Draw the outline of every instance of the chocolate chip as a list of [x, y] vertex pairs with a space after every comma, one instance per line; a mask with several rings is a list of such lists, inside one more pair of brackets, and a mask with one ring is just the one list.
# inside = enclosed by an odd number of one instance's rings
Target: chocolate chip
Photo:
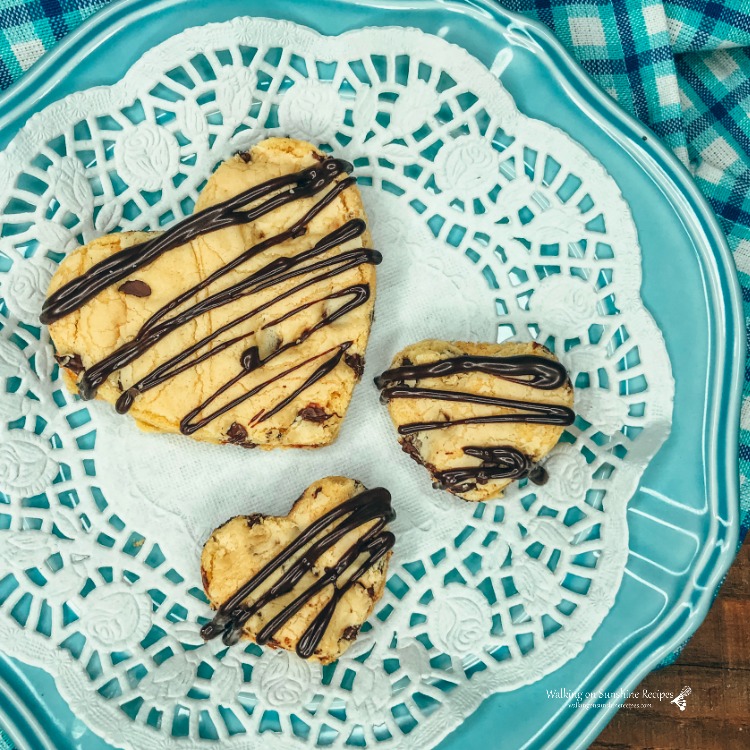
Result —
[[327, 420], [331, 415], [327, 414], [324, 408], [318, 404], [314, 403], [311, 403], [298, 412], [298, 415], [301, 419], [315, 423], [321, 423]]
[[376, 598], [375, 597], [375, 589], [373, 585], [371, 585], [366, 589], [368, 596], [372, 599]]
[[345, 354], [344, 359], [345, 363], [353, 370], [357, 379], [361, 378], [363, 374], [365, 365], [365, 361], [363, 356], [355, 353], [356, 354]]
[[545, 468], [539, 465], [534, 465], [529, 472], [527, 476], [532, 483], [540, 486], [546, 484], [549, 478], [549, 476]]
[[324, 162], [327, 157], [323, 154], [319, 153], [316, 149], [312, 153], [313, 158], [319, 162]]
[[204, 590], [207, 590], [209, 585], [208, 575], [206, 570], [201, 565], [201, 574], [202, 582]]
[[243, 152], [239, 151], [236, 155], [240, 157], [245, 163], [249, 163], [252, 161], [252, 157], [250, 153], [251, 152]]
[[252, 449], [257, 447], [257, 444], [247, 439], [247, 430], [240, 424], [234, 421], [227, 432], [228, 439], [225, 443], [233, 444], [248, 449]]
[[246, 524], [248, 528], [252, 528], [259, 523], [260, 523], [263, 517], [261, 514], [252, 514], [246, 517]]
[[117, 288], [119, 292], [141, 298], [147, 297], [151, 295], [151, 287], [145, 282], [141, 280], [137, 280], [133, 279], [126, 282]]
[[234, 421], [227, 432], [227, 437], [229, 438], [229, 442], [234, 444], [241, 443], [247, 438], [247, 430], [240, 424]]
[[349, 641], [354, 641], [357, 637], [360, 627], [358, 626], [348, 626], [343, 632], [342, 639]]
[[70, 355], [55, 355], [55, 359], [59, 365], [77, 375], [84, 371], [84, 367], [80, 355], [76, 354]]

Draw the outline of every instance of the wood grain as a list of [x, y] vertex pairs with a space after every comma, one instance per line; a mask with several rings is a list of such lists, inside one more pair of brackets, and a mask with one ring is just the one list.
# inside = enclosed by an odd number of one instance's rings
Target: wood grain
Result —
[[674, 665], [648, 675], [637, 690], [679, 692], [684, 685], [692, 688], [685, 712], [667, 700], [652, 700], [650, 709], [635, 707], [646, 698], [631, 698], [591, 746], [592, 750], [745, 750], [750, 747], [750, 539], [742, 547], [709, 614]]

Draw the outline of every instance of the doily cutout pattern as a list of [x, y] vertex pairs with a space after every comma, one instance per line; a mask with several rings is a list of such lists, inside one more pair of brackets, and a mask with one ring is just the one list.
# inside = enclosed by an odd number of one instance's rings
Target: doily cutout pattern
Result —
[[[32, 117], [0, 159], [0, 491], [0, 642], [16, 657], [49, 670], [76, 716], [113, 744], [139, 749], [208, 746], [218, 738], [228, 748], [304, 746], [427, 747], [437, 743], [488, 695], [534, 682], [574, 657], [591, 637], [612, 605], [627, 559], [626, 506], [646, 465], [670, 432], [674, 384], [663, 338], [640, 300], [640, 252], [632, 217], [615, 183], [596, 160], [565, 133], [520, 114], [499, 79], [464, 50], [414, 29], [366, 29], [331, 38], [285, 21], [240, 18], [183, 32], [148, 52], [117, 85], [75, 93]], [[383, 263], [379, 271], [377, 311], [366, 371], [337, 445], [319, 452], [258, 455], [233, 448], [198, 445], [182, 437], [143, 435], [106, 405], [74, 399], [62, 385], [48, 335], [36, 322], [54, 265], [76, 246], [108, 231], [162, 227], [190, 213], [205, 178], [222, 159], [270, 135], [300, 136], [354, 162]], [[389, 487], [394, 495], [398, 540], [385, 597], [350, 652], [327, 668], [252, 645], [228, 650], [197, 635], [210, 612], [201, 593], [197, 557], [207, 532], [234, 512], [284, 512], [307, 481], [337, 472]], [[402, 455], [370, 379], [401, 346], [424, 337], [537, 340], [556, 351], [572, 373], [578, 416], [546, 463], [551, 481], [541, 488], [519, 483], [498, 503], [471, 505], [430, 489], [425, 473]]]

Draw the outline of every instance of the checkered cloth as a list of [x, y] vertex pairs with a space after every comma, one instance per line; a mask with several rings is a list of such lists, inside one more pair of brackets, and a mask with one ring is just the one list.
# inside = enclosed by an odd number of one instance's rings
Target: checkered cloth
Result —
[[[746, 313], [750, 315], [750, 96], [750, 0], [508, 0], [504, 0], [507, 8], [537, 19], [549, 27], [600, 86], [624, 108], [652, 128], [690, 170], [715, 211], [734, 251], [744, 294]], [[37, 58], [109, 0], [0, 0], [0, 90], [14, 82]], [[742, 479], [743, 537], [750, 524], [750, 484], [744, 480], [750, 473], [750, 401], [746, 400], [740, 437], [740, 466]], [[745, 397], [750, 399], [750, 368], [746, 368]]]

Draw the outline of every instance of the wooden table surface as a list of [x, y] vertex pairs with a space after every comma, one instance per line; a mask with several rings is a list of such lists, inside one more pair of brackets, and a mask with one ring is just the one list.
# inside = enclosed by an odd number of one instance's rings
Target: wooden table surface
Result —
[[651, 701], [651, 708], [635, 707], [645, 699], [632, 697], [607, 726], [589, 750], [748, 750], [750, 746], [750, 536], [742, 547], [706, 619], [674, 664], [648, 675], [637, 690], [680, 692], [685, 685], [692, 688], [684, 712], [668, 700]]

